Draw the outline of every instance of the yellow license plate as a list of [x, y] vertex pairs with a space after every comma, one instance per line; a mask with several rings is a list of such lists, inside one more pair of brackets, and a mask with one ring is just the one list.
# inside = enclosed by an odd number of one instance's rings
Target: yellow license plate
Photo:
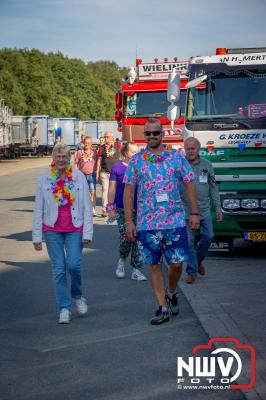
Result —
[[246, 232], [245, 234], [245, 238], [246, 240], [257, 241], [266, 241], [266, 232]]

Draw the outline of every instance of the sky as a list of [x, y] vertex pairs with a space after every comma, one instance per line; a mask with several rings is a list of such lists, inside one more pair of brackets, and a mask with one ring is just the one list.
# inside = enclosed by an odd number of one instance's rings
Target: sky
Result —
[[145, 62], [150, 62], [157, 58], [162, 61], [165, 56], [170, 60], [176, 57], [181, 60], [185, 60], [192, 56], [201, 55], [213, 55], [217, 47], [261, 47], [266, 46], [266, 0], [193, 0], [187, 1], [171, 0], [31, 0], [0, 0], [0, 48], [35, 48], [46, 53], [59, 51], [70, 58], [80, 58], [86, 62], [90, 61], [105, 60], [115, 61], [119, 66], [134, 66], [136, 55]]

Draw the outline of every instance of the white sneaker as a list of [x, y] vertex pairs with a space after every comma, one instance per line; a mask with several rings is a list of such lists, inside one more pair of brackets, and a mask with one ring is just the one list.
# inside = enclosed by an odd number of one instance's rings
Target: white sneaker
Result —
[[78, 314], [81, 316], [86, 314], [88, 310], [87, 302], [85, 298], [83, 297], [79, 298], [81, 299], [75, 299], [75, 302]]
[[122, 258], [120, 258], [118, 262], [118, 263], [116, 271], [116, 277], [119, 278], [124, 278], [125, 276], [125, 268], [126, 260]]
[[98, 215], [95, 208], [93, 208], [93, 216], [98, 216]]
[[61, 324], [69, 324], [71, 319], [71, 313], [69, 309], [64, 308], [60, 310], [59, 318], [58, 323]]
[[139, 269], [133, 268], [132, 274], [131, 277], [132, 280], [143, 281], [147, 281], [147, 278], [142, 273]]

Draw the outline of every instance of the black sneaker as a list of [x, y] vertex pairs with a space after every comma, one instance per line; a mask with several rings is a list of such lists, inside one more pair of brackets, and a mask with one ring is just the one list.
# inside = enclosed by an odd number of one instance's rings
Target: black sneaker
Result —
[[158, 325], [163, 323], [169, 321], [170, 317], [169, 315], [169, 311], [168, 310], [163, 312], [162, 310], [162, 306], [159, 306], [159, 307], [155, 314], [155, 317], [152, 318], [150, 322], [153, 325]]
[[166, 293], [165, 296], [166, 301], [169, 309], [172, 315], [177, 315], [179, 312], [179, 308], [178, 297], [176, 293], [173, 294], [172, 299], [168, 296], [168, 293]]

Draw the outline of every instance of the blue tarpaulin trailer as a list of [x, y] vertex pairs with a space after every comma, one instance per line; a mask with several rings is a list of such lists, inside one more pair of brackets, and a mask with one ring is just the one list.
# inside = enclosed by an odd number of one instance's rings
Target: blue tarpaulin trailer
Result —
[[38, 142], [39, 146], [46, 146], [53, 147], [56, 142], [60, 141], [70, 146], [71, 147], [75, 147], [79, 140], [79, 127], [80, 121], [75, 118], [53, 118], [49, 117], [45, 120], [46, 119], [42, 120], [41, 117], [36, 117], [41, 128], [38, 132]]
[[[71, 147], [75, 147], [79, 141], [80, 122], [78, 119], [74, 118], [56, 118], [58, 119], [54, 119], [54, 124], [55, 130], [54, 132], [56, 137], [61, 139], [58, 139], [65, 144], [69, 145]], [[57, 133], [59, 134], [57, 136], [56, 133]]]

